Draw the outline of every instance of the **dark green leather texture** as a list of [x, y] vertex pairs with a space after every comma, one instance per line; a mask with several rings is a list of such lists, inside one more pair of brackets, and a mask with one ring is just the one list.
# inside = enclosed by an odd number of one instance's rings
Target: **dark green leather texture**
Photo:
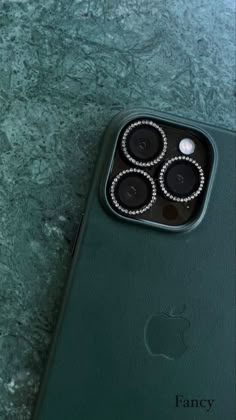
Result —
[[[125, 221], [106, 210], [100, 198], [101, 180], [119, 128], [129, 114], [121, 113], [113, 120], [104, 135], [104, 140], [84, 216], [75, 252], [65, 300], [35, 415], [33, 420], [196, 420], [207, 419], [216, 420], [235, 420], [235, 198], [235, 134], [229, 131], [195, 123], [195, 127], [203, 130], [212, 137], [217, 147], [219, 159], [212, 191], [207, 210], [202, 221], [197, 227], [186, 232], [170, 232], [153, 227]], [[172, 357], [155, 356], [149, 351], [145, 336], [148, 319], [159, 314], [173, 320], [184, 321], [186, 329], [184, 336], [186, 349], [180, 356]], [[210, 410], [203, 407], [176, 406], [176, 398], [179, 394], [186, 400], [215, 400]], [[142, 114], [148, 111], [136, 110], [129, 112]], [[161, 118], [171, 118], [162, 114], [155, 114]], [[183, 124], [188, 122], [172, 117]]]

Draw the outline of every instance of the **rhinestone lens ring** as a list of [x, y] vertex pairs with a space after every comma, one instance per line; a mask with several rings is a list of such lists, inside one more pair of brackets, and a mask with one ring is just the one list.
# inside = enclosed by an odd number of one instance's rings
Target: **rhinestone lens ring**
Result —
[[[156, 200], [157, 192], [156, 185], [152, 177], [146, 172], [144, 170], [132, 168], [130, 169], [124, 170], [117, 175], [113, 180], [110, 187], [110, 195], [113, 206], [118, 210], [123, 213], [127, 215], [136, 215], [144, 213], [152, 207]], [[119, 188], [119, 183], [124, 179], [130, 175], [136, 175], [144, 179], [147, 185], [149, 183], [150, 191], [150, 200], [144, 205], [139, 208], [133, 209], [133, 210], [120, 204], [120, 203], [116, 197], [117, 191], [118, 186]]]
[[[199, 196], [203, 189], [205, 183], [205, 179], [204, 172], [201, 166], [193, 159], [187, 156], [177, 156], [167, 161], [161, 169], [159, 177], [159, 181], [160, 187], [165, 197], [173, 201], [178, 202], [188, 202], [194, 199]], [[194, 168], [198, 174], [199, 180], [199, 185], [196, 190], [189, 195], [185, 197], [178, 196], [172, 193], [174, 191], [168, 191], [168, 187], [166, 185], [166, 177], [171, 167], [175, 167], [175, 164], [179, 164], [177, 163], [186, 162], [191, 164]]]
[[[142, 119], [144, 120], [139, 120], [132, 123], [126, 128], [122, 137], [121, 144], [121, 148], [125, 156], [130, 162], [136, 166], [143, 167], [150, 167], [155, 165], [161, 161], [165, 155], [167, 150], [167, 137], [164, 130], [156, 123], [152, 120], [148, 120]], [[147, 128], [148, 130], [152, 129], [156, 130], [161, 139], [162, 145], [161, 150], [156, 157], [145, 161], [140, 157], [140, 159], [132, 155], [129, 150], [128, 144], [127, 144], [132, 135], [139, 126], [141, 130]], [[153, 140], [153, 132], [152, 134], [152, 142]]]

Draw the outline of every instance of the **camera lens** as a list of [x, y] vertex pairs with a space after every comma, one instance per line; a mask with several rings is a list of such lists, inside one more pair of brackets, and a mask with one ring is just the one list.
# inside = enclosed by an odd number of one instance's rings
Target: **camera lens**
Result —
[[167, 148], [167, 139], [164, 130], [157, 124], [151, 120], [140, 120], [132, 123], [127, 127], [122, 137], [121, 147], [125, 156], [129, 161], [137, 166], [152, 166], [158, 163], [164, 156], [166, 152]]
[[155, 183], [153, 179], [149, 174], [144, 171], [140, 169], [132, 169], [121, 171], [113, 180], [110, 189], [110, 195], [112, 203], [117, 209], [124, 213], [132, 215], [140, 214], [146, 211], [153, 205], [156, 200], [156, 187]]
[[194, 160], [188, 157], [183, 156], [179, 156], [173, 158], [166, 162], [161, 170], [159, 178], [160, 185], [161, 189], [165, 196], [173, 201], [187, 202], [192, 200], [200, 194], [203, 188], [205, 180], [203, 170], [199, 164]]
[[141, 207], [145, 204], [149, 202], [151, 193], [150, 189], [150, 185], [148, 185], [146, 181], [143, 177], [139, 176], [129, 175], [121, 180], [118, 186], [117, 192], [117, 196], [121, 204], [131, 209], [136, 209]]
[[198, 188], [200, 184], [199, 175], [197, 168], [189, 163], [183, 162], [185, 163], [178, 163], [174, 166], [170, 167], [166, 174], [165, 181], [166, 179], [166, 185], [169, 191], [170, 191], [174, 194], [185, 197], [193, 193]]
[[130, 153], [134, 158], [139, 159], [143, 161], [152, 160], [155, 156], [159, 155], [162, 150], [162, 139], [160, 133], [150, 126], [145, 127], [138, 127], [133, 130], [127, 140], [127, 147]]

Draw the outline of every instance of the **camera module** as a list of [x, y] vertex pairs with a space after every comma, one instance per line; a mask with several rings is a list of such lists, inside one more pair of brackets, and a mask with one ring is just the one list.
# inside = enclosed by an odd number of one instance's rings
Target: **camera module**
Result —
[[110, 191], [110, 195], [113, 206], [118, 210], [123, 213], [131, 215], [135, 215], [143, 213], [152, 207], [156, 200], [156, 187], [155, 183], [153, 179], [149, 174], [142, 170], [133, 168], [132, 169], [128, 169], [121, 172], [114, 178], [111, 184]]
[[167, 148], [167, 138], [165, 133], [163, 129], [157, 124], [151, 120], [140, 120], [132, 123], [126, 128], [123, 134], [121, 142], [121, 147], [124, 154], [127, 159], [132, 163], [137, 166], [148, 167], [152, 166], [156, 164], [162, 160], [166, 152]]
[[159, 179], [160, 187], [165, 197], [173, 201], [180, 202], [188, 202], [192, 200], [198, 196], [202, 191], [204, 186], [205, 180], [203, 169], [201, 167], [196, 161], [189, 157], [183, 156], [177, 156], [167, 161], [162, 168], [160, 172]]

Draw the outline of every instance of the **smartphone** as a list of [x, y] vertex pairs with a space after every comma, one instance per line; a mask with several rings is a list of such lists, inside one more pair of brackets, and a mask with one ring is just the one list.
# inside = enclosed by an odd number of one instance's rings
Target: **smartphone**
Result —
[[235, 419], [235, 189], [235, 133], [230, 131], [147, 109], [138, 108], [119, 113], [109, 124], [103, 136], [99, 157], [74, 252], [71, 273], [48, 364], [44, 377], [34, 415], [34, 420], [166, 420]]

